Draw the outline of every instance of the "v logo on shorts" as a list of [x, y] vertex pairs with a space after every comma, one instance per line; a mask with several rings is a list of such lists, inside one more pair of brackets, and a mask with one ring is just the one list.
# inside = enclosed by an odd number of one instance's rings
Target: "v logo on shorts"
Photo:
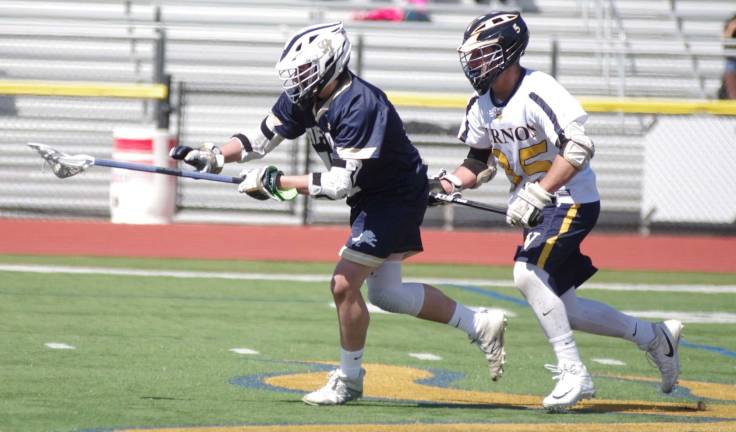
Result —
[[374, 233], [370, 230], [366, 230], [361, 233], [358, 237], [351, 238], [351, 241], [354, 246], [358, 246], [362, 243], [365, 243], [372, 247], [375, 247], [377, 239]]
[[539, 232], [530, 232], [527, 236], [524, 242], [524, 250], [527, 250], [537, 237], [541, 235]]

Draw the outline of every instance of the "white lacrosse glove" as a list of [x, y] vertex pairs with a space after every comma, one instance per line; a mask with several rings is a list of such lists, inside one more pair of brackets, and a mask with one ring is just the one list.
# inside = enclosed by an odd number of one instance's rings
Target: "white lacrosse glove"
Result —
[[240, 173], [240, 177], [244, 180], [238, 185], [238, 191], [259, 200], [266, 200], [270, 198], [279, 201], [283, 201], [290, 200], [296, 197], [297, 193], [296, 189], [281, 190], [277, 187], [278, 179], [284, 173], [274, 166], [266, 166], [261, 168], [246, 168]]
[[[462, 181], [457, 176], [447, 173], [446, 169], [441, 169], [435, 176], [428, 179], [429, 185], [429, 191], [428, 206], [435, 206], [447, 204], [450, 201], [436, 199], [437, 194], [452, 196], [456, 194], [459, 195], [459, 192], [462, 187]], [[452, 187], [450, 191], [446, 192], [441, 181], [443, 179], [448, 181]]]
[[169, 154], [173, 159], [182, 160], [186, 163], [193, 166], [197, 171], [209, 173], [218, 174], [222, 171], [225, 163], [224, 157], [219, 148], [212, 143], [204, 143], [197, 150], [190, 147], [180, 145], [172, 148]]
[[554, 195], [545, 190], [535, 182], [529, 182], [519, 191], [514, 199], [509, 205], [507, 210], [506, 219], [507, 223], [513, 226], [528, 228], [533, 227], [539, 224], [542, 213], [542, 209], [547, 206], [553, 204], [554, 200]]

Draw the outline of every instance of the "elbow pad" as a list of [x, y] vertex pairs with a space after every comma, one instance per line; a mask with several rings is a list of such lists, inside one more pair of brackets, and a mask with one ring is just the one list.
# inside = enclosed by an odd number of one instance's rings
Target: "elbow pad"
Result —
[[243, 134], [237, 134], [232, 137], [239, 139], [242, 147], [241, 152], [240, 163], [262, 158], [285, 139], [276, 133], [274, 129], [280, 122], [276, 116], [270, 114], [263, 119], [259, 128], [253, 131], [249, 132], [247, 136]]
[[594, 142], [585, 134], [583, 126], [574, 121], [564, 129], [564, 136], [560, 152], [564, 159], [565, 159], [578, 170], [584, 169], [588, 164], [595, 152]]
[[332, 161], [332, 167], [329, 171], [313, 173], [310, 178], [308, 187], [310, 195], [316, 198], [325, 198], [335, 200], [345, 198], [353, 192], [353, 187], [355, 179], [362, 165], [360, 160], [337, 160]]

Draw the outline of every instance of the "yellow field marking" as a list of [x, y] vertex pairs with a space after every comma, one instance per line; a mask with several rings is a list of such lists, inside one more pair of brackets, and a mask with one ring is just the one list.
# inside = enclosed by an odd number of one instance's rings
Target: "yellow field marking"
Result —
[[148, 99], [165, 99], [168, 92], [167, 86], [160, 84], [107, 83], [99, 83], [64, 81], [57, 82], [28, 80], [0, 80], [0, 94], [13, 95], [58, 96], [81, 97], [106, 97]]
[[[510, 423], [488, 424], [463, 423], [453, 424], [346, 424], [242, 426], [128, 429], [124, 432], [375, 432], [379, 431], [394, 432], [566, 432], [573, 430], [582, 430], [594, 432], [614, 431], [657, 432], [665, 430], [669, 432], [705, 432], [736, 431], [736, 421], [708, 422], [707, 419], [736, 419], [736, 404], [709, 403], [703, 408], [693, 401], [663, 402], [595, 399], [578, 404], [573, 411], [662, 415], [693, 418], [698, 423], [530, 423], [520, 424]], [[364, 396], [373, 398], [429, 402], [441, 404], [473, 404], [489, 406], [489, 414], [495, 409], [516, 408], [533, 409], [541, 412], [541, 396], [486, 392], [435, 387], [415, 382], [434, 377], [431, 372], [417, 368], [374, 364], [366, 364], [367, 376], [364, 389]], [[263, 381], [268, 385], [307, 392], [323, 386], [326, 379], [326, 372], [311, 372], [268, 377]], [[736, 401], [736, 386], [685, 380], [681, 380], [680, 384], [690, 389], [691, 393], [697, 397], [730, 401]], [[635, 376], [620, 376], [619, 378], [641, 381], [658, 381], [652, 378]]]
[[[540, 409], [542, 396], [538, 395], [523, 395], [495, 392], [486, 392], [436, 387], [420, 384], [415, 381], [431, 378], [432, 372], [415, 368], [374, 364], [365, 365], [368, 377], [365, 382], [364, 395], [368, 397], [387, 399], [428, 401], [433, 403], [496, 405], [500, 408], [519, 408]], [[666, 402], [595, 399], [581, 403], [575, 407], [587, 411], [680, 416], [731, 419], [736, 419], [736, 406], [723, 404], [708, 403], [706, 410], [698, 410], [697, 403], [692, 401]], [[326, 379], [326, 373], [322, 372], [274, 376], [264, 380], [269, 385], [307, 392], [323, 386]], [[712, 399], [736, 400], [736, 386], [682, 380], [681, 384], [687, 386], [695, 396]], [[630, 379], [640, 379], [640, 377], [626, 377]]]

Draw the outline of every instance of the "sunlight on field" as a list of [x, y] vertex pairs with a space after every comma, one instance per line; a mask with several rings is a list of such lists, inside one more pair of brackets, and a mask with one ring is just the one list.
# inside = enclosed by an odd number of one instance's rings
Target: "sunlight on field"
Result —
[[466, 266], [407, 266], [407, 275], [416, 280], [430, 279], [465, 304], [502, 308], [510, 312], [507, 369], [503, 379], [492, 384], [482, 356], [458, 330], [395, 314], [373, 314], [367, 349], [365, 398], [343, 407], [308, 407], [301, 402], [302, 394], [324, 385], [325, 373], [336, 359], [335, 320], [322, 265], [283, 265], [276, 263], [223, 263], [203, 261], [20, 257], [0, 257], [0, 313], [4, 318], [0, 339], [4, 367], [0, 372], [4, 416], [0, 416], [0, 430], [100, 430], [288, 432], [375, 431], [400, 432], [472, 431], [568, 431], [572, 428], [595, 431], [712, 431], [736, 429], [736, 388], [733, 381], [736, 353], [731, 328], [701, 314], [734, 314], [734, 275], [602, 272], [582, 294], [633, 312], [678, 311], [701, 320], [686, 324], [681, 349], [683, 375], [675, 392], [666, 397], [658, 391], [658, 374], [634, 345], [622, 341], [579, 334], [579, 344], [598, 389], [598, 398], [581, 404], [564, 417], [547, 415], [540, 401], [554, 382], [542, 367], [552, 353], [526, 303], [508, 282], [509, 269]]

